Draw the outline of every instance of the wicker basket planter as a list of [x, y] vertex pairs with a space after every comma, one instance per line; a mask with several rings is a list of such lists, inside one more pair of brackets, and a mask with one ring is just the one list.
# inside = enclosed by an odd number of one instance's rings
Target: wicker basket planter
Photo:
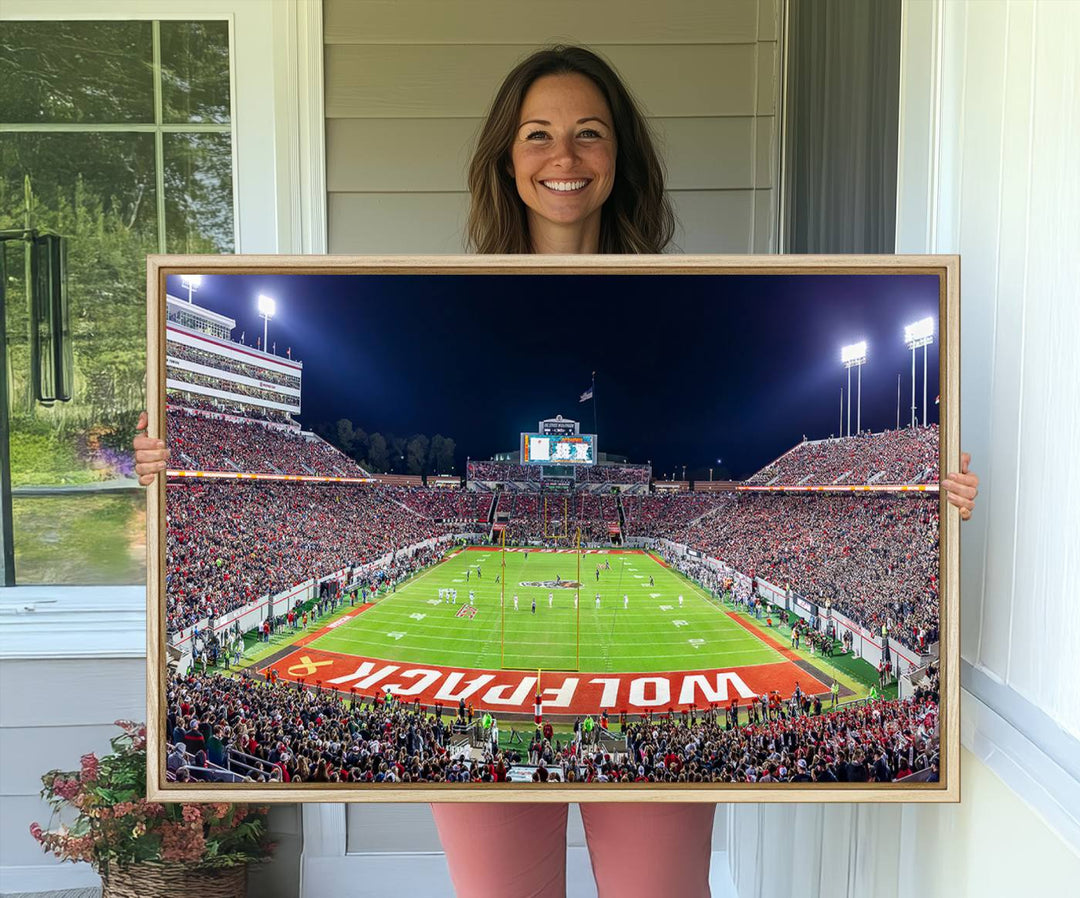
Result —
[[102, 898], [194, 898], [246, 898], [247, 865], [204, 870], [180, 863], [164, 863], [144, 862], [122, 869], [115, 867], [102, 876]]
[[166, 804], [147, 800], [147, 754], [145, 725], [125, 720], [115, 722], [123, 733], [109, 740], [113, 751], [101, 757], [91, 753], [81, 756], [79, 771], [51, 770], [42, 776], [42, 796], [52, 809], [51, 826], [62, 814], [69, 822], [55, 829], [46, 829], [36, 822], [29, 824], [30, 834], [44, 850], [63, 861], [89, 862], [102, 878], [102, 898], [246, 898], [248, 864], [270, 860], [274, 847], [268, 832], [269, 808], [221, 801], [206, 803], [187, 802]]

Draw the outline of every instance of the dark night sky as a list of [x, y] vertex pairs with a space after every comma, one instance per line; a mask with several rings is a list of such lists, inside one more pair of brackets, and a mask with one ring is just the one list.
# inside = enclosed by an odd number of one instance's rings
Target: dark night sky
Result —
[[[839, 347], [866, 339], [869, 359], [862, 372], [862, 424], [876, 431], [896, 426], [897, 374], [902, 375], [900, 422], [910, 418], [911, 354], [903, 344], [903, 326], [927, 316], [938, 318], [938, 279], [919, 275], [527, 275], [216, 275], [205, 277], [194, 301], [233, 318], [251, 346], [263, 332], [255, 301], [260, 291], [277, 299], [277, 315], [269, 324], [269, 340], [304, 363], [301, 421], [306, 429], [344, 417], [369, 432], [442, 434], [458, 441], [457, 471], [466, 460], [518, 448], [519, 434], [558, 414], [581, 421], [583, 432], [593, 432], [593, 404], [577, 402], [595, 369], [599, 451], [625, 454], [634, 462], [652, 461], [657, 478], [687, 466], [687, 477], [705, 477], [718, 458], [736, 479], [749, 476], [806, 435], [812, 439], [838, 433], [840, 390], [846, 383]], [[928, 420], [937, 422], [938, 344], [929, 347]], [[918, 415], [922, 416], [922, 349], [917, 360]], [[169, 293], [186, 298], [178, 277], [169, 276]]]

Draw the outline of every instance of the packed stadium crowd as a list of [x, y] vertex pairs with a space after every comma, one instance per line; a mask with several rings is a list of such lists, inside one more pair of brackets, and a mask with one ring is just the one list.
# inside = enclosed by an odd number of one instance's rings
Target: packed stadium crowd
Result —
[[610, 524], [618, 524], [617, 516], [614, 520], [603, 518], [596, 518], [572, 520], [569, 525], [569, 533], [566, 538], [569, 542], [563, 544], [574, 545], [579, 531], [582, 544], [592, 546], [610, 544], [611, 538]]
[[[649, 485], [652, 475], [652, 468], [647, 465], [581, 465], [573, 468], [576, 482], [582, 484], [602, 484]], [[467, 469], [468, 480], [495, 482], [539, 483], [542, 479], [542, 465], [527, 465], [505, 462], [469, 461]]]
[[582, 543], [597, 544], [610, 543], [609, 524], [619, 522], [618, 510], [614, 498], [577, 493], [552, 494], [546, 497], [527, 493], [504, 493], [500, 495], [498, 510], [510, 514], [507, 532], [507, 542], [532, 543], [550, 541], [557, 537], [565, 545], [575, 544], [580, 529]]
[[263, 382], [300, 390], [301, 381], [298, 376], [225, 357], [216, 353], [183, 344], [169, 339], [166, 350], [167, 364], [176, 361], [184, 361], [256, 379]]
[[496, 515], [500, 517], [500, 512], [506, 513], [510, 518], [506, 533], [506, 542], [523, 543], [543, 533], [542, 500], [537, 494], [521, 494], [517, 495], [504, 492], [499, 497]]
[[859, 434], [851, 437], [802, 442], [749, 479], [747, 483], [762, 485], [812, 485], [877, 483], [882, 484], [908, 484], [937, 481], [939, 445], [937, 424], [928, 426]]
[[723, 512], [696, 523], [668, 529], [667, 537], [726, 563], [741, 572], [783, 587], [788, 586], [822, 604], [828, 599], [836, 610], [877, 633], [885, 625], [890, 636], [915, 649], [921, 641], [932, 643], [937, 640], [939, 615], [938, 582], [938, 514], [936, 494], [807, 495], [742, 493]]
[[[301, 435], [298, 431], [264, 426], [255, 422], [228, 421], [193, 412], [177, 406], [167, 408], [166, 433], [180, 467], [192, 466], [195, 470], [240, 471], [244, 472], [359, 477], [365, 477], [366, 473], [354, 461], [318, 437]], [[183, 457], [190, 460], [183, 464]]]
[[628, 759], [622, 763], [611, 762], [605, 775], [618, 781], [679, 782], [809, 782], [846, 783], [891, 782], [937, 764], [937, 691], [927, 690], [911, 700], [880, 700], [859, 706], [814, 714], [788, 710], [782, 702], [778, 715], [768, 714], [748, 726], [734, 726], [718, 718], [687, 727], [670, 718], [656, 723], [630, 724], [627, 735]]
[[651, 483], [652, 469], [647, 465], [591, 465], [578, 468], [576, 478], [579, 483], [646, 484]]
[[421, 487], [407, 490], [402, 497], [403, 502], [419, 514], [432, 519], [483, 522], [485, 527], [494, 499], [492, 493], [487, 493], [449, 488], [430, 489]]
[[938, 678], [934, 671], [910, 700], [881, 700], [829, 710], [799, 693], [787, 702], [764, 695], [740, 715], [736, 707], [678, 715], [672, 711], [629, 722], [623, 728], [625, 750], [606, 750], [590, 739], [583, 745], [581, 721], [563, 738], [539, 727], [527, 753], [504, 751], [496, 744], [478, 753], [451, 748], [453, 709], [430, 708], [389, 698], [360, 700], [323, 689], [321, 683], [302, 685], [245, 676], [233, 678], [193, 673], [171, 676], [167, 687], [166, 764], [172, 778], [185, 780], [229, 767], [243, 772], [246, 779], [263, 782], [506, 782], [514, 764], [531, 763], [534, 782], [757, 782], [888, 783], [926, 769], [934, 782], [938, 767]]
[[346, 566], [367, 564], [387, 554], [448, 531], [405, 507], [400, 500], [402, 488], [371, 485], [220, 481], [168, 485], [166, 543], [167, 628], [174, 630], [242, 606], [267, 593], [273, 594], [312, 578], [325, 576]]
[[297, 426], [297, 423], [288, 412], [266, 407], [253, 406], [243, 402], [208, 396], [204, 394], [191, 391], [182, 387], [168, 387], [168, 404], [185, 406], [190, 409], [241, 417], [253, 420], [285, 424]]
[[604, 522], [613, 522], [618, 523], [619, 518], [618, 509], [615, 498], [610, 496], [603, 496], [590, 493], [580, 493], [575, 498], [573, 505], [577, 518], [582, 521], [597, 520]]
[[199, 386], [220, 390], [242, 397], [261, 400], [299, 407], [299, 396], [284, 394], [271, 388], [230, 380], [224, 380], [220, 376], [201, 373], [179, 368], [170, 368], [167, 375], [169, 389], [176, 389], [180, 384]]
[[469, 461], [467, 465], [467, 479], [471, 481], [506, 482], [540, 482], [542, 471], [541, 466], [516, 464], [505, 462]]
[[685, 493], [661, 494], [640, 497], [628, 496], [622, 499], [628, 535], [657, 538], [669, 535], [673, 529], [685, 525], [703, 516], [716, 512], [732, 499], [732, 493]]

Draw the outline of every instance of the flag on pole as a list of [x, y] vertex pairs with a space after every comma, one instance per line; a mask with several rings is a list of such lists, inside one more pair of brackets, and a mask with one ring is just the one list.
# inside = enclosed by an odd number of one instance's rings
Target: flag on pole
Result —
[[583, 403], [593, 399], [594, 395], [596, 371], [592, 372], [592, 381], [589, 388], [581, 394], [579, 402]]

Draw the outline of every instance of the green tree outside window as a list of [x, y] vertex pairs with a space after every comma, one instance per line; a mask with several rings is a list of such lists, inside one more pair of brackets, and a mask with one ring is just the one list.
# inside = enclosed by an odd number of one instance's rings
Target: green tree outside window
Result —
[[7, 242], [5, 320], [16, 567], [19, 583], [143, 583], [145, 500], [134, 479], [130, 445], [138, 412], [145, 404], [145, 256], [149, 253], [226, 253], [234, 251], [232, 140], [229, 31], [227, 21], [4, 22], [0, 47], [0, 230], [31, 228], [68, 237], [68, 277], [74, 364], [73, 401], [44, 407], [31, 394], [25, 271], [21, 243]]

